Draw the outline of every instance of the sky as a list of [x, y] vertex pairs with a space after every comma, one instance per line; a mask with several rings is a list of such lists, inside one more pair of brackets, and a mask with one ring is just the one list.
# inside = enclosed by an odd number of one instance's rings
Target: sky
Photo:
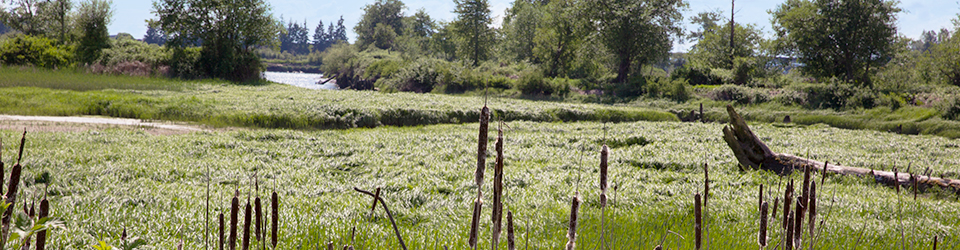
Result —
[[[356, 36], [352, 29], [359, 21], [363, 13], [362, 7], [376, 0], [266, 0], [272, 7], [274, 16], [300, 23], [306, 21], [311, 33], [319, 21], [323, 21], [325, 26], [337, 21], [342, 15], [351, 42], [355, 41]], [[899, 7], [905, 11], [898, 14], [898, 26], [900, 34], [917, 40], [924, 30], [937, 30], [954, 26], [950, 20], [956, 18], [960, 8], [959, 0], [901, 0]], [[152, 0], [113, 0], [113, 6], [115, 10], [114, 18], [108, 28], [111, 34], [125, 32], [141, 39], [146, 31], [146, 19], [157, 18], [152, 13]], [[735, 20], [739, 23], [751, 23], [762, 29], [768, 38], [772, 36], [769, 11], [785, 1], [757, 0], [740, 0], [735, 2]], [[404, 14], [409, 15], [422, 8], [435, 20], [452, 21], [455, 17], [453, 0], [401, 0], [407, 7]], [[689, 8], [683, 11], [686, 29], [691, 30], [697, 28], [689, 22], [688, 18], [700, 12], [720, 10], [725, 16], [729, 16], [731, 2], [716, 0], [688, 0]], [[488, 0], [495, 26], [499, 26], [505, 10], [512, 4], [513, 0]], [[675, 43], [673, 51], [686, 51], [693, 44], [689, 43]]]

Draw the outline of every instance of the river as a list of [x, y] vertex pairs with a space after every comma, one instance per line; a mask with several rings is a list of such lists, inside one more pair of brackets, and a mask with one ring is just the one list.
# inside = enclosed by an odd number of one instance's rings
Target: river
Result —
[[316, 83], [327, 79], [323, 78], [323, 74], [305, 73], [277, 72], [272, 72], [268, 71], [263, 73], [266, 80], [310, 89], [327, 90], [336, 90], [340, 88], [332, 81], [322, 85]]

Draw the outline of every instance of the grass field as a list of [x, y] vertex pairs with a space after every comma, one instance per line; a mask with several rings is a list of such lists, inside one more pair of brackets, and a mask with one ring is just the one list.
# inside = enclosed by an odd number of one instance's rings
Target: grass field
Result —
[[[473, 183], [477, 123], [470, 124], [319, 131], [253, 130], [161, 136], [121, 129], [67, 133], [28, 133], [25, 158], [25, 197], [39, 197], [46, 188], [55, 216], [66, 222], [66, 229], [53, 231], [53, 248], [86, 248], [101, 239], [114, 245], [122, 228], [158, 249], [171, 249], [183, 238], [186, 249], [203, 248], [207, 176], [211, 184], [211, 228], [216, 231], [216, 214], [227, 206], [234, 190], [239, 187], [242, 200], [254, 196], [251, 177], [258, 172], [262, 198], [275, 189], [281, 196], [281, 249], [313, 249], [328, 241], [353, 245], [358, 249], [397, 249], [397, 244], [383, 210], [378, 210], [372, 222], [367, 220], [371, 199], [352, 190], [353, 186], [368, 189], [380, 187], [410, 249], [466, 249], [472, 200], [477, 189]], [[692, 249], [693, 240], [693, 194], [703, 186], [701, 163], [711, 165], [711, 193], [708, 222], [711, 249], [747, 249], [756, 247], [758, 187], [764, 184], [768, 200], [782, 192], [783, 180], [768, 172], [740, 172], [733, 157], [720, 138], [720, 125], [665, 122], [633, 122], [607, 125], [611, 153], [611, 183], [617, 186], [607, 213], [607, 242], [615, 249], [652, 249], [665, 236], [667, 249]], [[555, 249], [564, 245], [570, 198], [578, 189], [582, 194], [578, 249], [594, 249], [599, 240], [598, 155], [605, 125], [598, 123], [554, 123], [510, 122], [505, 134], [505, 207], [515, 213], [519, 249]], [[827, 176], [819, 201], [824, 232], [815, 243], [821, 249], [925, 249], [938, 234], [941, 249], [960, 248], [960, 216], [955, 195], [929, 190], [914, 202], [912, 196], [858, 177]], [[915, 168], [956, 177], [960, 154], [959, 141], [929, 136], [909, 136], [815, 126], [780, 127], [756, 124], [753, 130], [775, 150], [848, 165], [884, 169], [912, 163]], [[489, 247], [490, 206], [484, 207], [480, 248]], [[9, 142], [19, 139], [18, 131], [1, 131], [7, 163], [15, 151]], [[54, 178], [49, 188], [34, 183], [45, 172]], [[779, 222], [772, 223], [771, 238], [780, 235]], [[484, 184], [485, 200], [490, 200], [489, 181]], [[491, 130], [491, 150], [496, 133]], [[357, 232], [351, 242], [351, 227]]]
[[[51, 200], [52, 214], [66, 224], [53, 232], [50, 244], [53, 249], [82, 249], [101, 241], [118, 246], [121, 230], [147, 241], [147, 249], [172, 249], [183, 239], [185, 249], [201, 249], [206, 241], [216, 242], [216, 215], [227, 208], [236, 189], [243, 200], [277, 191], [281, 199], [281, 249], [315, 249], [329, 241], [362, 249], [398, 249], [387, 215], [380, 208], [369, 221], [371, 198], [354, 191], [353, 186], [370, 190], [380, 186], [409, 249], [466, 249], [473, 201], [477, 188], [473, 178], [476, 164], [477, 120], [482, 100], [474, 96], [310, 90], [270, 83], [237, 86], [215, 81], [190, 81], [91, 75], [76, 72], [0, 67], [0, 113], [26, 115], [93, 115], [193, 122], [216, 126], [237, 126], [246, 128], [161, 136], [130, 129], [93, 127], [83, 132], [28, 132], [25, 156], [22, 196], [34, 200], [45, 195]], [[779, 177], [768, 172], [742, 172], [721, 137], [722, 123], [680, 123], [674, 114], [696, 109], [694, 102], [642, 101], [614, 106], [490, 98], [495, 120], [505, 120], [505, 207], [515, 214], [519, 249], [558, 249], [565, 244], [571, 196], [578, 191], [583, 195], [577, 249], [597, 249], [601, 236], [598, 178], [599, 147], [606, 142], [611, 148], [611, 204], [605, 211], [604, 241], [610, 249], [651, 249], [661, 243], [668, 249], [693, 249], [693, 193], [703, 190], [703, 163], [710, 165], [711, 191], [707, 222], [710, 249], [756, 249], [758, 187], [762, 184], [767, 201], [781, 195], [788, 179], [799, 180], [800, 176]], [[960, 177], [960, 145], [957, 122], [940, 120], [934, 110], [912, 106], [894, 111], [874, 110], [836, 111], [750, 105], [737, 107], [748, 120], [764, 122], [750, 125], [773, 150], [850, 166], [887, 170], [912, 164], [914, 173], [928, 170], [935, 176]], [[960, 248], [960, 214], [956, 195], [948, 190], [927, 190], [915, 201], [906, 188], [900, 193], [866, 178], [829, 175], [819, 191], [821, 230], [814, 244], [819, 249], [929, 249], [933, 236], [940, 236], [939, 250]], [[480, 248], [490, 248], [491, 166], [486, 177]], [[11, 166], [21, 131], [0, 130], [3, 160]], [[705, 102], [707, 121], [725, 121], [720, 102]], [[777, 217], [771, 217], [771, 250], [782, 233]], [[929, 135], [901, 135], [883, 132], [901, 124], [905, 132]], [[492, 165], [495, 129], [491, 129], [487, 164]], [[794, 116], [793, 124], [770, 123], [786, 115]], [[210, 188], [210, 219], [206, 220], [207, 184]], [[253, 176], [259, 177], [259, 192], [254, 191]]]

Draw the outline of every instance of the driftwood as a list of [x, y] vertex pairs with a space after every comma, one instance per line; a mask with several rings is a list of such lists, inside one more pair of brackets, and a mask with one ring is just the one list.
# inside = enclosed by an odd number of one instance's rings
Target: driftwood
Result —
[[938, 178], [929, 176], [913, 175], [909, 173], [884, 171], [853, 167], [840, 166], [787, 154], [773, 152], [750, 130], [745, 121], [729, 104], [726, 109], [730, 117], [730, 125], [724, 126], [723, 131], [723, 138], [731, 149], [742, 167], [754, 169], [761, 169], [775, 172], [782, 175], [790, 174], [793, 170], [798, 169], [810, 168], [814, 170], [823, 171], [846, 175], [871, 176], [878, 182], [888, 185], [897, 185], [909, 187], [916, 185], [922, 187], [930, 187], [935, 186], [943, 188], [952, 188], [960, 191], [960, 180]]

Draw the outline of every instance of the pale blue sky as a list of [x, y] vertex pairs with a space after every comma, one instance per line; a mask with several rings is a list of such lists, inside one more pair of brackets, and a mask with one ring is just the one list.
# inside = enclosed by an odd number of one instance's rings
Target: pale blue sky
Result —
[[[359, 20], [362, 14], [362, 8], [375, 0], [268, 0], [275, 16], [300, 22], [306, 21], [311, 33], [321, 19], [325, 26], [343, 16], [352, 43], [355, 37], [352, 28]], [[914, 38], [918, 38], [923, 30], [933, 30], [952, 26], [951, 19], [955, 18], [960, 10], [957, 0], [901, 0], [900, 7], [905, 11], [899, 14], [898, 26], [901, 34]], [[109, 27], [109, 33], [127, 32], [139, 38], [147, 31], [144, 20], [152, 18], [152, 0], [114, 0], [115, 16]], [[768, 11], [774, 8], [784, 1], [756, 0], [738, 0], [736, 4], [736, 13], [735, 18], [738, 23], [752, 23], [764, 29], [765, 32], [771, 32]], [[451, 21], [455, 16], [452, 12], [454, 8], [453, 0], [402, 0], [408, 8], [405, 13], [412, 13], [423, 7], [434, 20]], [[700, 12], [718, 9], [729, 15], [730, 2], [721, 0], [689, 0], [689, 9], [684, 12], [685, 19]], [[489, 0], [492, 14], [496, 19], [496, 26], [502, 17], [505, 9], [509, 7], [513, 0]], [[685, 51], [691, 44], [675, 44], [674, 51]], [[687, 22], [687, 28], [695, 28]]]

